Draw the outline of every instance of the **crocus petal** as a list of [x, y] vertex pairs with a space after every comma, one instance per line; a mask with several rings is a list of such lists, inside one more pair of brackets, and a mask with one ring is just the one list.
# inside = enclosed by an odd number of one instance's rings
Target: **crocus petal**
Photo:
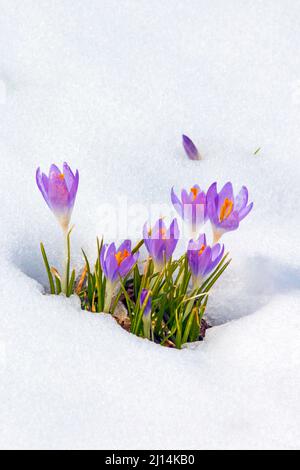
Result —
[[69, 209], [69, 194], [66, 183], [64, 178], [59, 176], [54, 170], [50, 174], [48, 189], [48, 196], [50, 204], [54, 212], [61, 214], [66, 214]]
[[224, 245], [220, 245], [219, 243], [217, 244], [215, 244], [212, 248], [212, 260], [213, 262], [221, 255], [222, 258], [224, 251]]
[[100, 262], [102, 270], [106, 278], [108, 277], [107, 272], [105, 260], [106, 256], [107, 248], [108, 250], [108, 245], [106, 244], [104, 244], [101, 250], [100, 257]]
[[244, 185], [238, 194], [235, 198], [234, 203], [234, 210], [238, 212], [245, 208], [247, 204], [248, 200], [248, 191], [246, 187]]
[[131, 241], [129, 240], [125, 240], [119, 247], [116, 251], [117, 252], [123, 252], [125, 250], [129, 252], [131, 252]]
[[240, 211], [238, 215], [239, 215], [239, 219], [240, 221], [244, 219], [252, 209], [254, 204], [253, 202], [251, 203], [246, 207]]
[[155, 239], [162, 239], [166, 233], [166, 226], [163, 219], [161, 217], [155, 224], [151, 232], [150, 238], [154, 240]]
[[218, 212], [217, 203], [218, 199], [217, 190], [217, 184], [215, 181], [210, 187], [207, 192], [207, 214], [212, 224], [214, 224], [218, 223]]
[[148, 316], [151, 312], [152, 305], [152, 300], [150, 295], [149, 294], [149, 290], [147, 289], [143, 289], [140, 296], [140, 305], [141, 309], [143, 307], [147, 297], [148, 295], [148, 299], [144, 310], [144, 316]]
[[205, 276], [212, 272], [219, 263], [223, 257], [224, 251], [224, 245], [220, 246], [220, 244], [217, 244], [212, 247], [211, 257], [211, 261], [210, 263], [206, 268], [206, 269], [204, 273]]
[[193, 142], [188, 136], [184, 135], [183, 136], [183, 146], [188, 157], [192, 160], [200, 160], [201, 158], [197, 148]]
[[224, 203], [225, 199], [229, 199], [230, 201], [234, 202], [233, 193], [233, 189], [232, 184], [233, 183], [230, 182], [226, 183], [220, 192], [218, 198], [218, 212], [219, 214]]
[[185, 206], [185, 204], [190, 204], [191, 202], [191, 198], [190, 196], [184, 188], [181, 193], [181, 198], [182, 202]]
[[229, 217], [225, 219], [220, 223], [217, 226], [221, 228], [221, 230], [227, 231], [231, 231], [236, 230], [239, 226], [240, 216], [239, 218], [239, 213], [234, 211], [234, 212], [231, 213]]
[[179, 228], [177, 219], [175, 217], [172, 222], [168, 231], [167, 232], [167, 238], [174, 239], [178, 240], [180, 236]]
[[137, 252], [135, 255], [131, 255], [126, 258], [121, 264], [119, 267], [118, 272], [118, 274], [122, 277], [124, 277], [128, 275], [128, 274], [136, 263], [138, 259], [139, 255]]
[[175, 209], [182, 218], [183, 216], [183, 206], [179, 199], [175, 193], [174, 190], [174, 186], [171, 191], [171, 200], [173, 205]]
[[199, 189], [199, 192], [195, 199], [193, 201], [194, 204], [201, 204], [205, 205], [206, 203], [206, 195], [204, 191], [200, 191]]
[[207, 269], [211, 261], [212, 251], [211, 247], [207, 246], [202, 254], [203, 255], [198, 256], [199, 260], [199, 274], [202, 276], [204, 276]]
[[118, 264], [115, 256], [116, 252], [116, 248], [114, 242], [107, 247], [107, 248], [104, 254], [104, 260], [105, 270], [104, 270], [106, 278], [110, 280], [111, 282], [115, 282], [117, 280], [117, 276]]
[[152, 240], [152, 246], [151, 255], [154, 261], [160, 264], [161, 264], [166, 260], [167, 262], [166, 249], [166, 240], [163, 240], [156, 239]]
[[63, 165], [63, 173], [65, 177], [66, 184], [69, 191], [72, 189], [75, 177], [71, 169], [67, 163], [65, 162]]
[[75, 201], [78, 189], [79, 183], [79, 173], [77, 169], [74, 179], [72, 187], [69, 193], [69, 207], [72, 209], [74, 206]]
[[48, 206], [51, 208], [49, 203], [48, 194], [48, 180], [46, 176], [47, 175], [42, 174], [40, 168], [38, 168], [36, 174], [36, 181], [37, 185], [45, 200]]
[[206, 236], [203, 232], [203, 234], [200, 234], [197, 240], [190, 240], [188, 246], [188, 251], [195, 251], [199, 252], [203, 245], [205, 246], [207, 245], [206, 240]]
[[49, 171], [49, 178], [50, 180], [51, 175], [55, 175], [59, 176], [61, 173], [60, 169], [54, 164], [52, 164]]

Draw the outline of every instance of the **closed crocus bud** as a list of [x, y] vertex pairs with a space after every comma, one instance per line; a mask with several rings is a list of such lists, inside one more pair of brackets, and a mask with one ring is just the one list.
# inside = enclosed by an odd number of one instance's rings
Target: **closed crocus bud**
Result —
[[[150, 291], [147, 289], [143, 289], [141, 293], [140, 300], [140, 305], [141, 309], [145, 304], [144, 312], [144, 316], [149, 316], [151, 312], [152, 302], [151, 296], [150, 295]], [[146, 301], [146, 305], [145, 302], [145, 300]], [[147, 302], [146, 300], [147, 299]]]
[[214, 244], [218, 241], [225, 232], [236, 230], [239, 226], [240, 222], [249, 214], [253, 207], [253, 203], [248, 204], [248, 190], [244, 185], [236, 197], [234, 196], [232, 184], [228, 181], [219, 193], [217, 190], [217, 182], [212, 184], [207, 193], [207, 204], [208, 216], [212, 225], [214, 236]]
[[169, 228], [167, 228], [162, 218], [156, 222], [155, 226], [151, 229], [147, 228], [147, 224], [145, 224], [143, 232], [144, 240], [147, 250], [153, 261], [156, 272], [161, 271], [164, 267], [164, 263], [168, 261], [172, 256], [174, 252], [178, 242], [179, 236], [179, 231], [178, 224], [176, 219], [173, 220]]
[[205, 234], [201, 234], [197, 241], [191, 240], [188, 246], [187, 255], [188, 261], [192, 276], [193, 285], [194, 289], [200, 287], [206, 277], [212, 272], [222, 259], [224, 252], [224, 245], [216, 244], [211, 247], [207, 245], [206, 240]]
[[144, 308], [143, 315], [144, 336], [149, 339], [150, 339], [151, 335], [151, 322], [152, 298], [148, 289], [143, 289], [141, 293], [140, 300], [140, 309]]
[[68, 239], [69, 233], [69, 226], [74, 206], [79, 184], [79, 173], [77, 169], [75, 176], [67, 163], [64, 163], [63, 168], [63, 172], [54, 164], [50, 167], [49, 176], [46, 176], [38, 167], [36, 174], [36, 179], [37, 185], [47, 204], [58, 220], [64, 232], [65, 253], [64, 262], [64, 270], [62, 278], [62, 291], [68, 296], [69, 285], [69, 270], [68, 268], [70, 259], [69, 250], [69, 243]]
[[197, 148], [193, 142], [188, 136], [184, 135], [183, 136], [183, 146], [187, 155], [190, 160], [201, 160], [201, 156]]
[[42, 194], [47, 204], [58, 220], [64, 231], [67, 231], [69, 226], [72, 213], [77, 193], [79, 181], [79, 174], [77, 169], [75, 176], [67, 163], [64, 163], [63, 168], [63, 172], [54, 164], [51, 166], [48, 177], [38, 168], [36, 175], [36, 180], [38, 187]]

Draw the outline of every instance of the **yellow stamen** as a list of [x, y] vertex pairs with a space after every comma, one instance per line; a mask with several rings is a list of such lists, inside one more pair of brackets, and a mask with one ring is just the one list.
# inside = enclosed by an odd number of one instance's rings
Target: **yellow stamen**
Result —
[[120, 266], [124, 260], [130, 256], [130, 254], [126, 249], [122, 251], [120, 251], [114, 255], [117, 261], [119, 267]]
[[204, 251], [206, 247], [203, 243], [198, 253], [198, 256], [201, 256]]
[[166, 239], [166, 230], [165, 228], [161, 228], [159, 232], [162, 239]]
[[229, 217], [233, 209], [233, 201], [226, 198], [221, 208], [220, 213], [220, 222], [221, 222]]
[[197, 197], [199, 193], [199, 189], [195, 187], [192, 187], [191, 190], [190, 190], [193, 195], [193, 196], [194, 201]]

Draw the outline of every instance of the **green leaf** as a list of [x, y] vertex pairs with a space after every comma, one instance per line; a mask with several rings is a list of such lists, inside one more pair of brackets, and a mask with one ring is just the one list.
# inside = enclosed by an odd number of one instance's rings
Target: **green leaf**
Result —
[[71, 276], [71, 277], [68, 288], [67, 297], [70, 297], [73, 293], [74, 292], [75, 278], [76, 275], [75, 270], [73, 270]]
[[133, 248], [132, 253], [133, 254], [135, 254], [144, 244], [144, 240], [142, 240]]
[[197, 308], [193, 308], [189, 315], [188, 319], [184, 332], [182, 339], [182, 344], [188, 343], [187, 342], [193, 325], [195, 314], [197, 314]]
[[56, 294], [59, 295], [61, 294], [62, 290], [61, 282], [61, 278], [60, 278], [59, 274], [56, 269], [52, 267], [51, 269], [51, 273], [54, 277], [56, 288]]
[[50, 267], [46, 253], [43, 243], [40, 244], [41, 251], [46, 269], [48, 277], [50, 289], [51, 294], [54, 295], [55, 295], [55, 289], [54, 282]]

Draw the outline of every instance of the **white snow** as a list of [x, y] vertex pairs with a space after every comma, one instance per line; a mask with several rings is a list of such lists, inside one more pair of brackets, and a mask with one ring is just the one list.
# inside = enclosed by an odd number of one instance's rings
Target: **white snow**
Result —
[[[300, 268], [299, 233], [300, 71], [299, 38], [300, 5], [297, 0], [214, 1], [188, 0], [85, 0], [0, 0], [0, 190], [1, 194], [0, 227], [0, 448], [219, 448], [299, 449], [300, 438]], [[246, 183], [256, 206], [237, 232], [223, 236], [234, 261], [209, 300], [209, 314], [218, 326], [209, 331], [205, 342], [183, 351], [165, 349], [125, 333], [109, 316], [82, 313], [77, 299], [53, 298], [42, 294], [46, 280], [39, 251], [39, 241], [44, 241], [52, 264], [59, 267], [61, 252], [61, 233], [35, 186], [35, 168], [40, 165], [45, 171], [53, 161], [60, 164], [65, 160], [80, 171], [80, 187], [73, 217], [76, 226], [73, 236], [74, 262], [80, 267], [80, 247], [85, 248], [91, 257], [95, 252], [95, 237], [103, 232], [103, 221], [97, 216], [101, 202], [117, 204], [118, 198], [127, 199], [129, 204], [168, 203], [172, 184], [179, 188], [197, 183], [206, 188], [217, 179], [220, 185], [230, 179], [237, 188]], [[205, 160], [201, 162], [189, 162], [181, 149], [182, 132], [193, 138]]]

